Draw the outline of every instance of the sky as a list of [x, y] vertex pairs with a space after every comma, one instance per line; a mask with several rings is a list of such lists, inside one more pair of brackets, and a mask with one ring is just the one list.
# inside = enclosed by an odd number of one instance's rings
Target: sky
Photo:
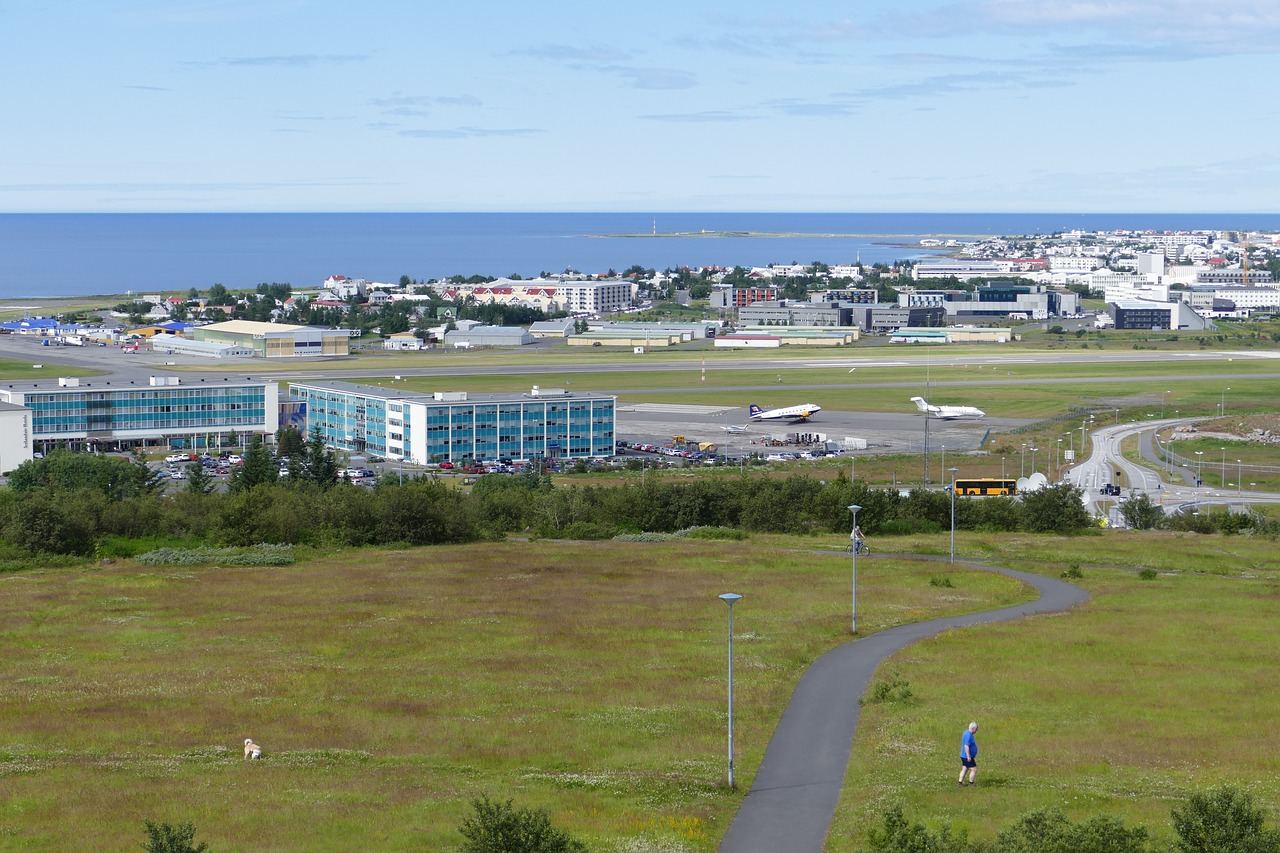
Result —
[[0, 0], [6, 54], [0, 98], [6, 125], [0, 145], [0, 211], [902, 211], [1275, 212], [1280, 210], [1280, 98], [1280, 0], [1053, 0], [883, 0], [783, 2], [446, 2], [286, 0], [112, 0], [78, 3]]

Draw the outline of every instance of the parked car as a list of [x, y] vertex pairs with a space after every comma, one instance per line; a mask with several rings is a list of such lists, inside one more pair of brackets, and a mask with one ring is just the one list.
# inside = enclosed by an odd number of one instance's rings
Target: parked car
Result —
[[190, 461], [195, 458], [194, 455], [185, 453], [176, 453], [165, 456], [165, 462], [169, 464], [175, 464]]

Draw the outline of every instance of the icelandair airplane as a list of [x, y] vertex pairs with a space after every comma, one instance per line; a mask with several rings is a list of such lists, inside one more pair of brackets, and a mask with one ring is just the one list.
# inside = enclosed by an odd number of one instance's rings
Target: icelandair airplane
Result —
[[912, 397], [911, 401], [915, 403], [918, 410], [932, 417], [945, 420], [966, 419], [977, 419], [985, 417], [985, 412], [975, 407], [969, 406], [946, 406], [930, 405], [923, 397]]
[[768, 410], [764, 410], [754, 403], [749, 405], [749, 415], [752, 420], [761, 421], [785, 419], [793, 423], [808, 421], [811, 416], [821, 411], [821, 407], [811, 403]]

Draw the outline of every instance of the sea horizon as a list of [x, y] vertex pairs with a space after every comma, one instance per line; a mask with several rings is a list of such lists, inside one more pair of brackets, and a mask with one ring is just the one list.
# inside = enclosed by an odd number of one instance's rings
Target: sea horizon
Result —
[[871, 263], [934, 256], [940, 252], [915, 245], [922, 237], [1043, 234], [1066, 230], [1280, 230], [1280, 213], [1016, 213], [692, 211], [643, 212], [311, 212], [66, 212], [0, 213], [0, 299], [28, 299], [206, 288], [215, 283], [238, 289], [264, 282], [287, 282], [298, 288], [313, 288], [333, 273], [393, 283], [403, 274], [419, 280], [456, 275], [534, 275], [571, 269], [590, 275], [634, 266], [653, 267], [759, 265], [796, 262]]

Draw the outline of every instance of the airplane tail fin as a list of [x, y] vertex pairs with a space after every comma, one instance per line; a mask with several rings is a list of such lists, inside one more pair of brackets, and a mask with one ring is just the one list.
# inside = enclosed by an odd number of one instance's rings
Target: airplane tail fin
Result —
[[912, 397], [911, 400], [920, 412], [928, 412], [929, 408], [927, 402], [923, 397]]
[[751, 403], [753, 404], [749, 404], [748, 410], [749, 416], [754, 417], [762, 413], [763, 410], [757, 404]]

